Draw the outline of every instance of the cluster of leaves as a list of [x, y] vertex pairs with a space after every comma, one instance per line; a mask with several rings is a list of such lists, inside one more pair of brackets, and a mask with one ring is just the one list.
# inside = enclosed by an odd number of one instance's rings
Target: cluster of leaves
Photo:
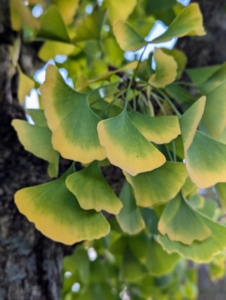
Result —
[[[209, 262], [213, 279], [224, 275], [224, 250], [226, 246], [226, 228], [218, 220], [225, 210], [218, 210], [216, 215], [216, 202], [204, 198], [198, 192], [198, 188], [216, 188], [223, 209], [226, 205], [226, 127], [224, 95], [226, 87], [225, 81], [226, 65], [186, 70], [186, 56], [180, 50], [157, 48], [142, 62], [142, 53], [139, 59], [126, 64], [124, 51], [136, 51], [150, 45], [189, 35], [205, 35], [199, 6], [194, 3], [185, 7], [175, 1], [125, 1], [107, 0], [99, 4], [91, 2], [94, 8], [92, 14], [86, 15], [83, 2], [79, 5], [77, 0], [68, 2], [57, 0], [49, 6], [40, 20], [32, 17], [29, 8], [18, 1], [12, 1], [11, 13], [14, 29], [20, 29], [23, 22], [24, 38], [28, 40], [40, 39], [45, 41], [38, 55], [45, 61], [57, 54], [68, 55], [67, 60], [58, 66], [66, 68], [75, 85], [75, 90], [66, 84], [56, 66], [48, 65], [45, 82], [41, 87], [40, 109], [27, 111], [34, 121], [33, 125], [21, 120], [14, 120], [12, 124], [17, 132], [21, 142], [28, 151], [49, 162], [48, 173], [51, 177], [58, 177], [59, 156], [82, 164], [83, 170], [76, 171], [74, 165], [61, 177], [41, 185], [22, 189], [15, 194], [15, 202], [21, 212], [46, 236], [56, 241], [71, 245], [84, 240], [93, 241], [77, 247], [73, 256], [65, 261], [65, 272], [70, 272], [70, 276], [65, 278], [64, 299], [119, 299], [119, 293], [125, 289], [132, 299], [146, 299], [153, 297], [160, 299], [194, 299], [197, 295], [195, 266], [187, 267], [186, 258], [196, 263]], [[125, 182], [118, 198], [112, 189], [100, 169], [111, 164], [121, 169], [125, 177]], [[157, 18], [169, 25], [165, 33], [150, 41], [144, 39]], [[195, 95], [184, 88], [179, 80], [184, 70], [191, 79]], [[86, 246], [96, 248], [98, 256], [94, 262], [89, 262]], [[26, 93], [28, 77], [21, 81], [21, 102]], [[70, 293], [74, 282], [81, 283], [80, 293]], [[102, 211], [117, 216], [109, 222]], [[38, 1], [30, 1], [31, 7]], [[20, 71], [22, 78], [27, 76]], [[73, 18], [75, 10], [77, 18]]]

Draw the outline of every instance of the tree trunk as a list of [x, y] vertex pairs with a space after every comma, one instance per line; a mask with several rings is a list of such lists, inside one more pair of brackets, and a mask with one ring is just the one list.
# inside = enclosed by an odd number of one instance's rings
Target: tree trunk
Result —
[[18, 190], [24, 187], [40, 184], [49, 180], [46, 174], [47, 164], [24, 150], [18, 140], [15, 132], [11, 125], [12, 118], [17, 118], [24, 119], [25, 115], [17, 100], [17, 73], [10, 80], [10, 64], [9, 47], [13, 42], [15, 33], [10, 30], [9, 9], [9, 1], [0, 1], [0, 300], [59, 300], [61, 289], [61, 270], [62, 260], [65, 253], [65, 247], [46, 238], [37, 231], [32, 223], [28, 222], [26, 218], [19, 213], [14, 203], [14, 193]]

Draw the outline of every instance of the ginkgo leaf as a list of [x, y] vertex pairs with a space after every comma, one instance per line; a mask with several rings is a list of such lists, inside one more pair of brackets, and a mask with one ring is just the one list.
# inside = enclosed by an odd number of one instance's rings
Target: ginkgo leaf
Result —
[[36, 228], [42, 232], [45, 235], [55, 241], [70, 245], [83, 240], [91, 240], [100, 238], [108, 234], [110, 227], [103, 215], [92, 210], [88, 211], [81, 209], [76, 198], [67, 188], [65, 182], [67, 176], [73, 172], [73, 168], [70, 168], [63, 176], [56, 180], [38, 186], [22, 189], [15, 194], [15, 201], [19, 211], [27, 217], [31, 222], [35, 223]]
[[[187, 68], [185, 72], [186, 72], [191, 79], [194, 84], [199, 87], [199, 88], [203, 86], [203, 84], [207, 82], [209, 78], [211, 78], [214, 73], [218, 71], [221, 67], [220, 65], [215, 65], [213, 66], [208, 66], [196, 68]], [[213, 82], [209, 82], [210, 87], [211, 86], [210, 91], [208, 89], [207, 93], [209, 92], [213, 89], [215, 88], [215, 84], [213, 88], [211, 85], [211, 84]], [[225, 69], [226, 64], [223, 64], [222, 67], [224, 66]]]
[[182, 10], [182, 12], [178, 15], [163, 34], [151, 41], [154, 43], [163, 42], [171, 39], [174, 37], [182, 37], [187, 35], [190, 36], [195, 36], [193, 35], [201, 36], [205, 35], [205, 31], [203, 27], [203, 20], [202, 15], [200, 11], [199, 6], [197, 3], [192, 3]]
[[215, 186], [217, 193], [218, 196], [222, 207], [223, 207], [224, 211], [226, 208], [226, 183], [217, 183]]
[[160, 87], [164, 87], [169, 84], [175, 81], [175, 80], [177, 76], [177, 69], [178, 67], [176, 62], [173, 57], [164, 53], [161, 49], [157, 48], [156, 48], [154, 52], [154, 58], [156, 63], [156, 67], [155, 74], [152, 75], [149, 80], [148, 83], [153, 86], [158, 88]]
[[181, 194], [179, 194], [168, 203], [161, 216], [158, 226], [159, 231], [163, 235], [167, 234], [171, 241], [178, 241], [185, 244], [192, 244], [194, 240], [200, 241], [204, 240], [211, 235], [211, 231], [209, 229], [202, 220], [199, 215], [189, 204], [186, 200], [182, 198]]
[[126, 182], [125, 183], [119, 197], [122, 202], [123, 206], [123, 207], [120, 212], [116, 217], [117, 220], [119, 224], [123, 231], [129, 234], [136, 234], [140, 232], [140, 231], [146, 227], [139, 209], [136, 205], [136, 201], [133, 195], [130, 185]]
[[147, 256], [145, 264], [148, 270], [149, 274], [153, 275], [158, 277], [166, 274], [172, 271], [176, 264], [180, 258], [180, 256], [176, 253], [168, 254], [157, 241], [153, 238], [151, 238], [149, 242], [147, 252]]
[[19, 74], [19, 81], [18, 94], [19, 102], [22, 104], [24, 104], [25, 96], [30, 94], [31, 90], [35, 87], [35, 84], [33, 80], [21, 71], [21, 70], [18, 66]]
[[187, 198], [190, 196], [191, 196], [197, 193], [198, 191], [198, 189], [196, 185], [191, 181], [190, 177], [187, 177], [187, 178], [184, 185], [183, 184], [182, 190], [183, 196]]
[[101, 32], [106, 13], [106, 10], [97, 10], [99, 11], [95, 11], [90, 15], [89, 15], [84, 19], [82, 23], [76, 30], [76, 35], [73, 40], [73, 42], [77, 42], [89, 40], [100, 40], [101, 34]]
[[35, 125], [47, 127], [47, 122], [44, 114], [44, 110], [42, 109], [27, 109], [26, 112], [30, 115], [32, 119], [35, 124]]
[[147, 273], [147, 269], [145, 267], [132, 252], [129, 247], [126, 247], [125, 251], [124, 252], [122, 263], [119, 276], [121, 280], [125, 280], [129, 282], [135, 282], [141, 278]]
[[98, 127], [98, 132], [101, 145], [105, 148], [108, 158], [112, 164], [119, 167], [130, 174], [135, 175], [139, 173], [152, 170], [162, 165], [165, 161], [164, 155], [145, 139], [143, 135], [134, 127], [129, 119], [127, 112], [123, 111], [119, 116], [99, 122]]
[[148, 207], [167, 202], [174, 197], [175, 197], [183, 185], [187, 177], [187, 174], [185, 166], [183, 163], [169, 162], [167, 161], [164, 165], [157, 169], [152, 171], [139, 174], [136, 176], [130, 176], [128, 173], [124, 172], [125, 176], [128, 181], [133, 187], [136, 200], [138, 206]]
[[118, 0], [107, 0], [105, 3], [107, 8], [108, 8], [109, 17], [112, 24], [118, 19], [122, 19], [124, 22], [132, 12], [135, 7], [137, 3], [137, 0], [122, 0], [124, 1]]
[[212, 138], [219, 140], [223, 132], [226, 127], [226, 117], [225, 119], [226, 111], [225, 97], [226, 91], [226, 81], [210, 92], [207, 96], [205, 109], [203, 114], [202, 121], [207, 129]]
[[[226, 182], [226, 159], [225, 161], [226, 153], [226, 145], [213, 139], [206, 135], [201, 132], [197, 131], [195, 135], [194, 139], [191, 145], [186, 153], [186, 167], [192, 181], [200, 188], [205, 188], [210, 187], [214, 185], [219, 182]], [[214, 158], [212, 157], [214, 153]]]
[[180, 124], [183, 142], [184, 144], [184, 148], [185, 152], [188, 150], [192, 142], [195, 135], [196, 130], [201, 119], [204, 111], [206, 101], [206, 97], [204, 96], [198, 100], [184, 113], [180, 119]]
[[39, 58], [40, 58], [45, 61], [47, 61], [53, 58], [58, 55], [65, 55], [67, 56], [72, 53], [75, 48], [75, 45], [67, 44], [60, 42], [51, 41], [47, 40], [48, 41], [44, 42], [40, 49], [38, 53]]
[[116, 196], [104, 177], [101, 171], [97, 161], [95, 161], [83, 170], [74, 173], [69, 176], [66, 181], [66, 184], [68, 188], [76, 197], [81, 207], [82, 208], [87, 210], [90, 209], [94, 209], [97, 211], [105, 210], [106, 211], [113, 214], [118, 214], [122, 206], [121, 202]]
[[143, 134], [146, 139], [157, 144], [163, 144], [168, 143], [177, 137], [180, 133], [180, 129], [179, 122], [177, 116], [168, 116], [152, 117], [145, 115], [142, 114], [138, 112], [132, 111], [129, 115], [129, 117], [133, 125]]
[[66, 84], [55, 66], [49, 65], [46, 72], [46, 79], [44, 83], [40, 88], [42, 96], [43, 104], [48, 125], [52, 132], [52, 139], [53, 147], [60, 152], [63, 157], [84, 163], [89, 163], [95, 160], [103, 160], [106, 156], [105, 150], [100, 145], [97, 132], [97, 125], [100, 120], [98, 116], [93, 113], [88, 106], [87, 95], [78, 93], [67, 85]]
[[69, 24], [73, 22], [75, 14], [76, 14], [77, 9], [79, 5], [79, 0], [66, 0], [68, 1], [62, 0], [55, 0], [53, 3], [54, 7], [55, 5], [61, 13], [61, 15], [65, 23], [65, 24]]
[[190, 245], [186, 245], [179, 242], [171, 241], [166, 235], [158, 237], [158, 241], [167, 252], [171, 253], [175, 252], [184, 257], [200, 263], [204, 263], [211, 261], [212, 257], [217, 254], [225, 250], [226, 245], [226, 241], [225, 237], [226, 233], [226, 227], [222, 225], [215, 222], [201, 214], [200, 213], [200, 217], [204, 224], [209, 228], [211, 232], [211, 236], [201, 242], [199, 241], [195, 241]]
[[166, 54], [172, 56], [177, 64], [177, 79], [179, 79], [181, 77], [184, 70], [186, 66], [187, 62], [187, 57], [183, 51], [177, 49], [173, 49], [161, 48], [162, 51]]
[[42, 18], [41, 21], [41, 25], [36, 37], [41, 39], [60, 42], [68, 43], [72, 43], [71, 42], [66, 26], [62, 17], [59, 11], [56, 6], [51, 6], [45, 13]]
[[115, 23], [114, 21], [113, 30], [114, 34], [119, 45], [122, 50], [127, 51], [136, 51], [143, 47], [143, 46], [147, 45], [147, 43], [131, 26], [122, 20], [118, 19]]
[[59, 153], [53, 149], [51, 142], [51, 132], [47, 126], [32, 125], [22, 120], [18, 120], [14, 119], [12, 125], [17, 132], [20, 141], [23, 145], [26, 150], [32, 153], [38, 157], [43, 159], [47, 161], [52, 165], [49, 170], [50, 172], [49, 176], [53, 177], [57, 176], [58, 172], [59, 157]]
[[[30, 10], [25, 4], [23, 0], [11, 0], [10, 3], [12, 5], [13, 9], [15, 9], [18, 14], [17, 18], [18, 17], [21, 18], [23, 22], [29, 26], [34, 29], [39, 29], [40, 25], [40, 23], [38, 19], [33, 16], [31, 11]], [[20, 26], [14, 22], [14, 28], [17, 30], [21, 29], [20, 28]]]

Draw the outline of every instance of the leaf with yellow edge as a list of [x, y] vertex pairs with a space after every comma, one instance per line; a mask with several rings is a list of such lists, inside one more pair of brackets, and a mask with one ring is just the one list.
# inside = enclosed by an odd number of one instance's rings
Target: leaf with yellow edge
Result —
[[15, 19], [14, 17], [14, 20], [13, 25], [14, 29], [19, 30], [20, 28], [20, 22], [18, 19], [18, 17], [20, 17], [24, 23], [34, 29], [39, 29], [40, 25], [40, 23], [38, 19], [33, 16], [31, 11], [30, 10], [25, 4], [23, 0], [11, 0], [10, 3], [13, 8], [16, 12], [16, 13], [12, 11], [13, 12], [13, 16], [17, 18]]
[[68, 43], [72, 43], [71, 42], [66, 26], [62, 17], [58, 9], [54, 6], [50, 6], [50, 7], [44, 14], [41, 20], [41, 25], [36, 37], [41, 39], [60, 42]]
[[[211, 231], [211, 236], [201, 242], [199, 241], [195, 241], [190, 245], [186, 245], [179, 242], [171, 241], [166, 235], [157, 237], [159, 242], [165, 250], [169, 253], [177, 253], [183, 257], [187, 258], [199, 263], [205, 263], [211, 261], [212, 257], [217, 254], [225, 250], [226, 246], [226, 238], [225, 240], [226, 232], [226, 227], [222, 225], [217, 223], [201, 214], [197, 212], [199, 214], [202, 221]], [[187, 223], [183, 225], [187, 227]]]
[[187, 170], [189, 174], [192, 181], [200, 188], [205, 188], [210, 187], [214, 185], [219, 182], [226, 182], [226, 159], [225, 161], [226, 153], [226, 145], [213, 139], [206, 135], [201, 132], [197, 131], [193, 141], [187, 152], [185, 157]]
[[122, 202], [123, 206], [123, 207], [120, 212], [116, 217], [117, 220], [119, 224], [123, 231], [129, 234], [133, 235], [138, 233], [143, 229], [145, 228], [145, 224], [139, 209], [136, 205], [136, 201], [133, 194], [132, 190], [128, 182], [125, 182], [119, 197]]
[[87, 95], [78, 93], [68, 86], [66, 84], [55, 66], [49, 65], [46, 72], [46, 79], [44, 83], [40, 88], [42, 96], [43, 104], [48, 125], [52, 132], [52, 139], [53, 147], [60, 152], [63, 157], [84, 163], [89, 163], [95, 160], [102, 160], [106, 158], [106, 154], [104, 148], [102, 148], [99, 142], [97, 131], [97, 125], [100, 120], [98, 116], [93, 113], [88, 106]]
[[147, 256], [145, 264], [148, 270], [149, 274], [153, 275], [158, 277], [166, 274], [172, 271], [176, 264], [180, 258], [180, 256], [176, 253], [168, 254], [162, 247], [156, 239], [152, 238], [151, 238], [148, 245]]
[[149, 80], [148, 83], [153, 86], [158, 88], [159, 87], [164, 87], [169, 84], [175, 81], [175, 80], [177, 76], [177, 68], [178, 68], [177, 64], [175, 60], [172, 56], [165, 54], [161, 49], [157, 48], [156, 48], [154, 52], [154, 58], [156, 62], [156, 67], [155, 74], [152, 75]]
[[76, 11], [79, 5], [79, 0], [66, 0], [68, 1], [62, 0], [55, 0], [53, 3], [53, 5], [57, 7], [60, 12], [65, 23], [66, 24], [70, 24], [73, 22]]
[[22, 189], [15, 194], [15, 202], [20, 212], [26, 216], [30, 222], [35, 223], [36, 228], [42, 232], [45, 235], [55, 241], [70, 245], [83, 240], [91, 240], [100, 238], [108, 234], [110, 227], [107, 221], [101, 213], [98, 213], [93, 210], [88, 211], [81, 209], [76, 198], [67, 188], [65, 182], [66, 178], [74, 171], [72, 167], [61, 177], [51, 182], [33, 187]]
[[181, 77], [184, 70], [186, 66], [187, 62], [187, 57], [183, 51], [177, 49], [173, 49], [161, 48], [161, 49], [164, 53], [173, 57], [177, 64], [177, 79], [179, 79]]
[[174, 197], [175, 197], [183, 185], [187, 177], [187, 174], [185, 166], [183, 163], [169, 162], [167, 161], [164, 165], [157, 169], [150, 172], [142, 173], [134, 177], [125, 172], [124, 173], [129, 183], [133, 186], [137, 205], [145, 207], [153, 206], [157, 204], [165, 203]]
[[220, 201], [221, 205], [224, 210], [226, 210], [226, 183], [217, 183], [215, 186], [215, 188], [217, 192], [218, 197]]
[[[206, 188], [212, 186], [218, 182], [226, 182], [226, 163], [225, 159], [226, 151], [226, 145], [213, 139], [199, 131], [195, 131], [203, 114], [204, 109], [205, 105], [205, 97], [202, 97], [191, 106], [180, 119], [180, 124], [185, 153], [186, 167], [192, 181], [200, 188]], [[213, 152], [214, 154], [214, 160], [213, 157]]]
[[106, 211], [113, 214], [118, 214], [122, 207], [121, 203], [107, 182], [102, 173], [99, 166], [96, 160], [83, 170], [74, 173], [69, 176], [66, 181], [66, 184], [68, 188], [76, 197], [81, 207], [86, 210], [93, 209], [97, 211], [105, 210]]
[[180, 119], [180, 124], [183, 142], [184, 144], [184, 148], [185, 152], [187, 151], [191, 144], [195, 135], [196, 130], [201, 119], [204, 111], [206, 101], [206, 97], [204, 96], [198, 100], [184, 113]]
[[101, 36], [101, 32], [105, 18], [106, 12], [106, 10], [97, 10], [99, 11], [95, 11], [90, 15], [89, 15], [84, 19], [82, 23], [76, 30], [76, 35], [73, 40], [73, 42], [77, 42], [89, 40], [100, 40]]
[[99, 122], [98, 127], [98, 133], [101, 145], [105, 148], [108, 158], [112, 164], [119, 167], [133, 176], [140, 173], [152, 170], [161, 166], [165, 162], [165, 158], [163, 154], [158, 150], [150, 143], [144, 137], [133, 125], [129, 119], [127, 112], [123, 111], [119, 116]]
[[31, 88], [32, 90], [35, 86], [35, 84], [33, 80], [22, 72], [20, 68], [18, 66], [19, 74], [19, 81], [18, 94], [19, 102], [22, 104], [24, 104], [25, 96], [30, 94]]
[[163, 144], [168, 143], [177, 137], [180, 133], [180, 128], [178, 118], [175, 116], [168, 116], [152, 117], [145, 115], [142, 114], [138, 112], [132, 111], [129, 115], [129, 117], [133, 125], [143, 134], [146, 139], [157, 144]]
[[225, 119], [226, 111], [225, 95], [226, 93], [226, 81], [213, 90], [208, 94], [207, 95], [206, 104], [202, 119], [203, 124], [204, 124], [212, 138], [219, 140], [226, 127], [226, 117]]
[[137, 0], [122, 0], [124, 1], [118, 0], [106, 0], [105, 3], [105, 4], [108, 9], [109, 17], [112, 24], [118, 19], [122, 19], [124, 22], [132, 12], [134, 9], [137, 3]]
[[55, 58], [56, 55], [65, 55], [67, 56], [72, 53], [75, 47], [74, 45], [66, 44], [61, 42], [47, 41], [42, 45], [42, 46], [39, 51], [38, 55], [42, 60], [47, 61], [53, 58]]
[[194, 36], [194, 35], [201, 36], [205, 35], [205, 31], [203, 27], [203, 18], [199, 8], [199, 5], [196, 3], [192, 3], [182, 10], [182, 12], [178, 15], [163, 34], [151, 41], [154, 43], [163, 42], [172, 39], [173, 37]]
[[55, 177], [58, 175], [59, 153], [53, 149], [51, 142], [51, 132], [48, 127], [40, 126], [36, 125], [32, 125], [22, 120], [13, 120], [12, 125], [16, 131], [18, 135], [20, 141], [26, 150], [32, 153], [38, 157], [43, 159], [49, 162], [51, 166], [48, 170], [48, 172], [51, 177]]
[[122, 20], [118, 19], [113, 25], [113, 31], [117, 41], [121, 49], [125, 51], [136, 51], [148, 44], [131, 26]]
[[200, 241], [204, 240], [211, 235], [211, 231], [209, 229], [202, 220], [196, 210], [192, 208], [186, 200], [182, 198], [180, 192], [176, 197], [169, 202], [165, 208], [158, 224], [158, 228], [161, 234], [163, 235], [167, 234], [170, 240], [174, 241], [178, 241], [184, 244], [192, 244], [194, 240]]

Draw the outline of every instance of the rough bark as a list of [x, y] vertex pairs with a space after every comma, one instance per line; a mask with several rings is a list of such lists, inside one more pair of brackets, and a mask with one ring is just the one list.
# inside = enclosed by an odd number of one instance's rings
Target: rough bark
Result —
[[0, 300], [59, 300], [61, 288], [61, 269], [62, 261], [66, 248], [62, 245], [51, 241], [40, 234], [31, 223], [29, 223], [25, 217], [19, 213], [14, 203], [13, 197], [15, 192], [19, 189], [28, 186], [39, 184], [48, 180], [46, 173], [47, 166], [45, 162], [37, 158], [25, 151], [18, 141], [17, 136], [11, 125], [12, 118], [25, 118], [24, 112], [18, 103], [16, 98], [17, 94], [17, 73], [10, 79], [9, 71], [10, 65], [9, 47], [13, 42], [15, 35], [10, 29], [9, 12], [9, 1], [4, 0], [0, 4]]

